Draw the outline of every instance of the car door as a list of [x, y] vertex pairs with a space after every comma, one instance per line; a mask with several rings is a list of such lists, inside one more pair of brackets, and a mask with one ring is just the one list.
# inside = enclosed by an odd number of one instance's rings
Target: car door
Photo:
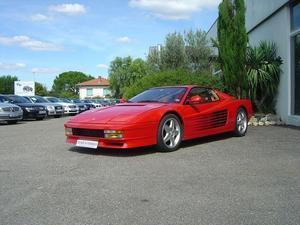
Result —
[[[228, 115], [228, 110], [221, 104], [220, 104], [222, 100], [211, 88], [196, 87], [191, 89], [184, 103], [185, 139], [187, 139], [209, 135], [220, 132], [226, 124]], [[191, 102], [190, 100], [195, 96], [200, 97], [200, 102]]]

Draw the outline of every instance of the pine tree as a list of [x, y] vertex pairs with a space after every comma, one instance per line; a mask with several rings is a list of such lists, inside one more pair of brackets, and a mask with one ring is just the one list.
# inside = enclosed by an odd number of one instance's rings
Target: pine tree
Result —
[[218, 30], [218, 42], [219, 58], [222, 69], [224, 83], [232, 94], [239, 98], [240, 98], [247, 93], [246, 70], [245, 66], [246, 64], [246, 60], [247, 40], [248, 42], [247, 34], [245, 26], [245, 12], [246, 10], [244, 0], [223, 0], [219, 7]]

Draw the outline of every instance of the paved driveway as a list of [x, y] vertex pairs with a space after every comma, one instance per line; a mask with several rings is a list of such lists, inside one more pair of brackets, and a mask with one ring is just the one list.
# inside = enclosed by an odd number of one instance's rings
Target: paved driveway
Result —
[[246, 137], [236, 138], [226, 135], [186, 142], [180, 150], [172, 153], [157, 153], [151, 148], [126, 151], [108, 150], [91, 150], [72, 147], [64, 142], [63, 124], [66, 118], [41, 121], [23, 122], [22, 124], [6, 126], [0, 125], [0, 225], [61, 225], [105, 224], [152, 225], [201, 224], [205, 225], [224, 224], [295, 225], [300, 223], [300, 130], [283, 127], [268, 127], [250, 128]]

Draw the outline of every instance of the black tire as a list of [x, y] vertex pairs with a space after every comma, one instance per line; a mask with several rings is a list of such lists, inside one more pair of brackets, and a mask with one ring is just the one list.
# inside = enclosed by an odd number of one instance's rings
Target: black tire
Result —
[[[235, 136], [240, 137], [245, 136], [247, 132], [248, 126], [248, 122], [247, 113], [244, 108], [239, 108], [236, 113], [235, 125], [235, 129], [234, 132]], [[238, 120], [240, 119], [238, 117], [242, 115], [244, 115], [243, 121], [243, 125], [240, 124]], [[242, 126], [244, 128], [242, 128], [238, 126]]]
[[54, 115], [54, 118], [59, 118], [63, 115]]
[[[172, 114], [168, 114], [164, 116], [160, 122], [157, 135], [157, 150], [163, 152], [171, 152], [177, 150], [180, 146], [182, 140], [183, 134], [183, 127], [180, 120], [176, 115]], [[165, 134], [164, 127], [165, 125], [166, 127], [166, 122], [170, 121], [171, 120], [178, 123], [175, 126], [179, 125], [178, 126], [176, 132], [180, 131], [179, 134], [179, 139], [177, 135], [175, 139], [173, 136], [174, 144], [176, 139], [176, 143], [175, 145], [171, 147], [167, 144], [165, 142], [163, 138], [164, 132]], [[174, 133], [175, 131], [175, 130], [173, 131]], [[175, 133], [173, 134], [176, 135]], [[171, 145], [171, 140], [170, 143]]]
[[35, 119], [38, 121], [44, 120], [44, 117], [39, 117]]
[[6, 122], [9, 124], [15, 124], [19, 121], [17, 120], [10, 120]]

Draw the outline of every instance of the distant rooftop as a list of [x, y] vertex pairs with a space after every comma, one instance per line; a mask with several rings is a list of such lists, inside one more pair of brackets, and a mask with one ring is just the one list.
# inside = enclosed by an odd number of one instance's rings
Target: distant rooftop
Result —
[[108, 80], [107, 79], [100, 76], [98, 78], [87, 81], [77, 84], [77, 86], [108, 86], [110, 85]]

